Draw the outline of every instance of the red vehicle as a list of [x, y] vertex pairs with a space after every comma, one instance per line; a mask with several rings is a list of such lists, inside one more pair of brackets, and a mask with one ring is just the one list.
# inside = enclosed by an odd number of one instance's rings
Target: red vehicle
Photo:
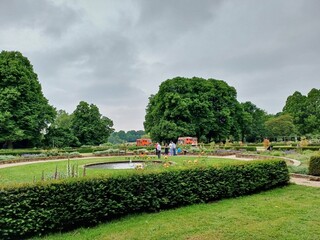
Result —
[[197, 138], [195, 137], [179, 137], [178, 140], [178, 144], [181, 145], [188, 145], [197, 146]]
[[144, 139], [137, 139], [136, 142], [136, 146], [148, 146], [152, 145], [152, 140], [147, 138], [142, 138]]

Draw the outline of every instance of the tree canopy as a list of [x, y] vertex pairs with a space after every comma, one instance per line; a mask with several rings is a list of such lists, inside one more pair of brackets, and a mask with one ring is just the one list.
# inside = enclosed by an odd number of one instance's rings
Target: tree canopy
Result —
[[150, 97], [146, 112], [145, 120], [144, 124], [145, 130], [155, 141], [164, 141], [175, 140], [181, 136], [195, 136], [206, 141], [219, 141], [227, 139], [231, 136], [235, 139], [239, 139], [241, 133], [239, 123], [241, 117], [241, 107], [236, 98], [236, 90], [225, 82], [221, 80], [199, 78], [195, 77], [190, 79], [188, 78], [177, 77], [165, 81], [160, 85], [158, 93]]
[[50, 122], [52, 122], [55, 115], [55, 110], [44, 96], [37, 75], [34, 71], [30, 61], [19, 52], [13, 51], [2, 51], [0, 54], [0, 133], [0, 142], [4, 143], [7, 147], [12, 147], [12, 144], [15, 143], [24, 141], [26, 145], [38, 143], [41, 139], [41, 131], [47, 127]]
[[108, 142], [115, 144], [118, 144], [128, 142], [135, 142], [137, 138], [138, 139], [140, 138], [146, 133], [142, 130], [136, 131], [135, 130], [131, 130], [126, 132], [122, 130], [118, 131], [120, 132], [113, 132], [110, 136], [108, 140]]
[[312, 88], [307, 96], [302, 95], [301, 93], [297, 91], [292, 95], [288, 97], [285, 105], [283, 109], [283, 113], [290, 114], [293, 118], [293, 122], [297, 128], [300, 135], [309, 134], [320, 134], [320, 89]]
[[72, 115], [70, 115], [64, 110], [59, 110], [55, 119], [53, 123], [49, 127], [45, 136], [45, 145], [47, 146], [58, 147], [76, 147], [81, 145], [78, 139], [74, 134], [71, 127], [72, 121]]
[[268, 136], [267, 131], [265, 124], [265, 123], [270, 117], [265, 111], [259, 108], [251, 102], [247, 101], [247, 102], [241, 104], [243, 112], [242, 113], [242, 122], [240, 123], [242, 134], [242, 140], [252, 142], [259, 141], [263, 139], [267, 136]]
[[293, 122], [293, 119], [291, 115], [289, 114], [280, 114], [282, 115], [271, 118], [265, 122], [266, 127], [268, 130], [268, 136], [272, 138], [275, 138], [283, 136], [288, 136], [286, 137], [292, 136], [296, 136], [296, 128]]
[[113, 126], [113, 121], [106, 117], [101, 115], [97, 106], [93, 104], [89, 105], [86, 101], [81, 101], [74, 111], [72, 115], [71, 127], [74, 134], [82, 145], [97, 145], [106, 142], [111, 133], [115, 130], [111, 126]]

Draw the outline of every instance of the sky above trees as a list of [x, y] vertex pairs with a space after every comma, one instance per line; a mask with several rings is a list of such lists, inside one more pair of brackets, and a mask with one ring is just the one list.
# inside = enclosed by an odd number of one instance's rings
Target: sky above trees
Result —
[[48, 0], [36, 1], [2, 0], [0, 4], [0, 50], [19, 51], [30, 60], [41, 84], [44, 95], [55, 108], [73, 112], [80, 101], [85, 101], [97, 105], [102, 115], [106, 116], [113, 120], [116, 131], [123, 130], [142, 129], [149, 96], [158, 92], [160, 83], [177, 76], [221, 79], [237, 89], [239, 102], [250, 101], [260, 108], [270, 113], [276, 113], [281, 111], [288, 96], [298, 91], [305, 95], [313, 88], [320, 89], [320, 39], [319, 16], [320, 1], [314, 0], [279, 0], [245, 0], [241, 1], [231, 0], [193, 0], [159, 1], [139, 0], [135, 1], [99, 0], [86, 1]]

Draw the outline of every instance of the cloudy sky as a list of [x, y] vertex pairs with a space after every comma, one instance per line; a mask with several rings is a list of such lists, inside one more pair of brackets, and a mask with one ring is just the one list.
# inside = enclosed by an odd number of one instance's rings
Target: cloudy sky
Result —
[[320, 1], [314, 0], [141, 0], [0, 0], [0, 50], [12, 50], [19, 51], [30, 60], [39, 78], [44, 95], [54, 107], [72, 113], [81, 100], [99, 106], [101, 114], [112, 119], [116, 130], [137, 130], [142, 129], [148, 97], [158, 91], [161, 82], [177, 76], [221, 79], [237, 89], [239, 102], [250, 101], [260, 108], [270, 113], [276, 113], [282, 110], [288, 96], [298, 91], [305, 95], [313, 88], [320, 89]]

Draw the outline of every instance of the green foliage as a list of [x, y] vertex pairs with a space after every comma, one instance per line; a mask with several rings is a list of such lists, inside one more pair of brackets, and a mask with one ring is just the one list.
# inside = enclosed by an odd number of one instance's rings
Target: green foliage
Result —
[[295, 136], [296, 134], [296, 130], [295, 126], [293, 122], [293, 117], [289, 114], [282, 114], [282, 115], [275, 117], [271, 118], [265, 122], [266, 127], [268, 132], [268, 136], [270, 137], [285, 136], [291, 136], [291, 135]]
[[320, 155], [315, 155], [317, 156], [312, 156], [310, 157], [309, 168], [309, 174], [315, 176], [320, 176]]
[[268, 117], [267, 113], [263, 110], [259, 108], [251, 102], [248, 101], [244, 103], [240, 103], [243, 110], [240, 126], [242, 135], [242, 140], [243, 140], [251, 142], [262, 141], [266, 135], [265, 121], [269, 118]]
[[236, 98], [236, 90], [225, 82], [221, 80], [209, 79], [208, 80], [195, 77], [191, 79], [178, 77], [164, 81], [160, 86], [158, 93], [150, 97], [146, 112], [144, 125], [146, 132], [150, 134], [151, 138], [156, 141], [165, 141], [176, 140], [181, 136], [195, 136], [199, 139], [205, 138], [208, 142], [213, 141], [219, 141], [229, 138], [231, 134], [235, 139], [239, 139], [240, 131], [239, 124], [241, 116], [241, 108]]
[[0, 155], [0, 160], [10, 160], [15, 159], [18, 157], [11, 155]]
[[302, 95], [301, 93], [297, 91], [292, 95], [288, 97], [285, 105], [282, 112], [291, 114], [293, 117], [293, 121], [298, 130], [301, 135], [308, 134], [320, 134], [320, 111], [319, 107], [320, 99], [320, 89], [313, 88], [308, 94], [307, 96]]
[[309, 174], [309, 171], [307, 166], [296, 166], [290, 165], [289, 164], [288, 169], [290, 173], [305, 174], [305, 175]]
[[288, 170], [284, 161], [273, 160], [273, 161], [261, 161], [232, 165], [219, 168], [207, 167], [195, 167], [178, 170], [169, 170], [162, 172], [129, 175], [110, 178], [85, 178], [81, 180], [68, 180], [47, 184], [37, 184], [4, 188], [0, 192], [0, 239], [20, 239], [53, 231], [68, 230], [81, 226], [86, 226], [115, 218], [132, 213], [149, 212], [157, 211], [191, 204], [208, 202], [220, 199], [245, 195], [287, 184], [289, 179]]
[[97, 106], [93, 104], [89, 105], [87, 102], [81, 101], [73, 113], [71, 124], [73, 132], [79, 141], [81, 145], [98, 145], [107, 141], [107, 140], [110, 135], [114, 130], [112, 127], [114, 123], [110, 119], [101, 115]]
[[62, 147], [76, 147], [81, 145], [78, 139], [74, 134], [71, 127], [72, 121], [72, 115], [69, 115], [66, 111], [62, 110], [59, 110], [55, 119], [52, 125], [49, 127], [45, 136], [45, 140], [44, 141], [46, 146], [49, 146], [54, 148], [57, 147], [61, 148]]
[[2, 51], [0, 54], [0, 133], [0, 142], [5, 143], [6, 147], [12, 148], [13, 143], [24, 141], [29, 142], [30, 145], [35, 145], [39, 144], [42, 136], [41, 131], [47, 127], [50, 122], [52, 122], [55, 115], [55, 109], [49, 105], [48, 101], [43, 95], [40, 84], [31, 64], [28, 59], [19, 52], [14, 52]]
[[108, 142], [115, 144], [119, 144], [129, 142], [135, 142], [137, 138], [138, 139], [143, 137], [142, 136], [146, 133], [144, 131], [140, 130], [139, 131], [131, 130], [126, 132], [122, 130], [118, 132], [113, 132], [108, 139]]

